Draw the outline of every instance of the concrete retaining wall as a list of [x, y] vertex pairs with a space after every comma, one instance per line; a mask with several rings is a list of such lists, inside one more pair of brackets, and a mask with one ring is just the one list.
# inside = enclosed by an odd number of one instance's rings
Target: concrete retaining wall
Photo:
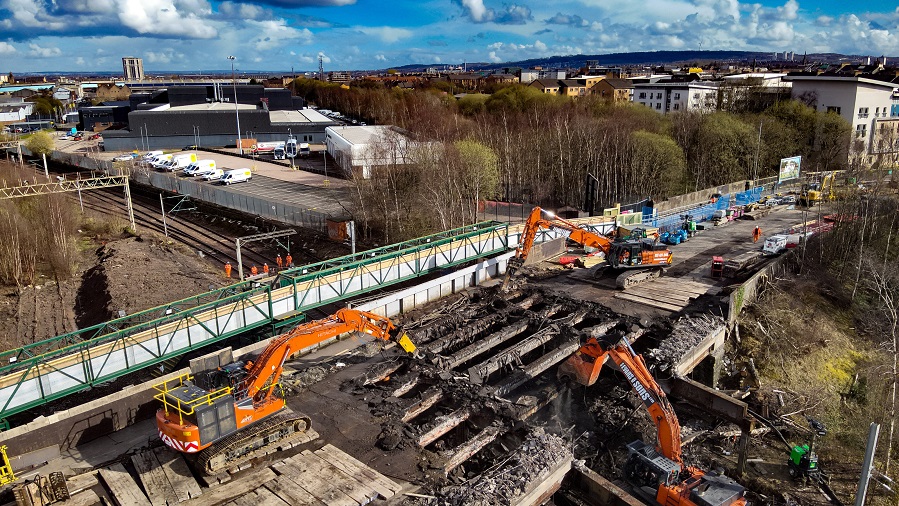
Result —
[[795, 260], [796, 250], [791, 250], [752, 276], [730, 294], [728, 304], [728, 329], [732, 329], [743, 308], [755, 302], [768, 281], [773, 278], [784, 276], [793, 271]]

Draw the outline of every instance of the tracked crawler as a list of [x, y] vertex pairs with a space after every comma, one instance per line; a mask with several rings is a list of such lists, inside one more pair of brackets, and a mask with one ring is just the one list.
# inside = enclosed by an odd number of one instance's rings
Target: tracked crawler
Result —
[[666, 246], [653, 239], [646, 238], [628, 239], [615, 241], [604, 236], [590, 231], [540, 208], [535, 206], [526, 223], [515, 256], [509, 261], [502, 287], [503, 291], [509, 290], [511, 277], [527, 258], [539, 230], [556, 228], [569, 231], [568, 240], [601, 251], [605, 256], [605, 264], [615, 270], [639, 271], [622, 273], [616, 281], [618, 288], [623, 289], [658, 277], [663, 269], [672, 266], [673, 254]]
[[[279, 446], [302, 439], [312, 423], [307, 416], [289, 413], [279, 381], [285, 361], [298, 351], [342, 334], [354, 331], [364, 332], [387, 341], [396, 327], [385, 317], [372, 313], [349, 309], [342, 309], [330, 317], [303, 324], [276, 338], [252, 361], [238, 361], [194, 376], [187, 374], [154, 386], [158, 393], [154, 397], [163, 404], [156, 415], [159, 436], [165, 444], [177, 451], [196, 455], [193, 459], [199, 471], [213, 474], [273, 451]], [[396, 332], [398, 344], [411, 354], [416, 348], [404, 332]]]

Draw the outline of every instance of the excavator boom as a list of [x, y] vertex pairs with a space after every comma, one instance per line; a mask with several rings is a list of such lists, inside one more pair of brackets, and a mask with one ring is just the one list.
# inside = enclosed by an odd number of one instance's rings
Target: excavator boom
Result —
[[[649, 239], [633, 239], [620, 242], [616, 242], [600, 234], [595, 233], [567, 220], [560, 218], [536, 206], [526, 221], [515, 257], [509, 260], [502, 286], [503, 291], [508, 290], [511, 278], [517, 270], [527, 259], [539, 230], [555, 228], [569, 231], [568, 239], [584, 246], [602, 251], [609, 266], [616, 269], [653, 269], [657, 271], [672, 264], [673, 255], [666, 247]], [[616, 281], [617, 286], [622, 289], [658, 276], [658, 272], [654, 272], [653, 275], [636, 276], [632, 273], [622, 274]]]
[[177, 451], [198, 455], [197, 462], [201, 471], [213, 474], [270, 451], [275, 446], [299, 439], [312, 423], [308, 417], [290, 412], [281, 413], [287, 405], [279, 385], [285, 360], [302, 349], [352, 331], [364, 332], [383, 340], [393, 340], [392, 334], [399, 334], [395, 339], [406, 352], [415, 353], [415, 346], [405, 333], [397, 333], [395, 325], [387, 318], [373, 313], [351, 309], [342, 309], [327, 318], [302, 324], [273, 339], [255, 360], [224, 365], [213, 371], [204, 372], [205, 384], [201, 386], [190, 373], [154, 386], [158, 393], [154, 397], [163, 403], [156, 415], [158, 432], [162, 441]]
[[622, 473], [631, 483], [638, 494], [663, 506], [746, 506], [744, 488], [729, 478], [705, 472], [697, 468], [685, 465], [682, 456], [680, 426], [675, 413], [664, 392], [652, 376], [642, 357], [635, 352], [627, 340], [605, 347], [594, 337], [590, 337], [579, 350], [560, 366], [559, 375], [573, 379], [579, 383], [588, 386], [595, 383], [605, 362], [611, 359], [626, 378], [645, 406], [657, 428], [658, 434], [657, 446], [653, 448], [639, 440], [628, 445], [629, 456]]

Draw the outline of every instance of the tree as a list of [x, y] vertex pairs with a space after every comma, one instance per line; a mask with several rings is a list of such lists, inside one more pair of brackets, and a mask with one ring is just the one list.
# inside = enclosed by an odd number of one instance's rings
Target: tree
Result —
[[466, 116], [475, 116], [486, 111], [485, 103], [489, 99], [489, 95], [483, 94], [467, 94], [458, 101], [459, 112]]
[[53, 136], [49, 132], [43, 131], [38, 131], [32, 135], [26, 140], [25, 145], [31, 152], [38, 156], [45, 155], [50, 155], [54, 151], [55, 143]]

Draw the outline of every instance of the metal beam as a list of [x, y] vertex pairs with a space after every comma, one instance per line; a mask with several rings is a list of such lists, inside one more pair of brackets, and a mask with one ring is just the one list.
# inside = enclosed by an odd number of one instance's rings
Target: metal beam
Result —
[[239, 278], [242, 282], [244, 279], [244, 273], [242, 263], [241, 248], [242, 246], [251, 242], [288, 236], [295, 234], [297, 233], [294, 229], [287, 229], [277, 231], [252, 235], [248, 236], [240, 237], [236, 239], [236, 256]]
[[97, 189], [127, 185], [128, 177], [124, 175], [117, 176], [107, 176], [83, 179], [69, 180], [63, 180], [55, 182], [41, 183], [30, 185], [25, 185], [14, 187], [0, 188], [0, 199], [6, 199], [58, 193]]

